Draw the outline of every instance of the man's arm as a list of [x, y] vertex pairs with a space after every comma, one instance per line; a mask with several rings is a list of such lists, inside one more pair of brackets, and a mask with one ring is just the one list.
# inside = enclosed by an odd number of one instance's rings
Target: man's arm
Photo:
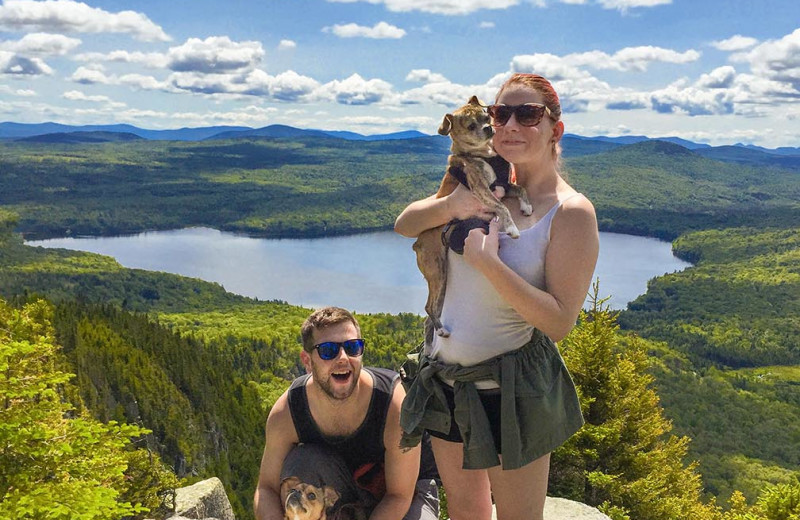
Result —
[[370, 520], [401, 520], [408, 511], [415, 492], [416, 483], [419, 471], [420, 457], [420, 446], [410, 449], [400, 449], [401, 428], [399, 422], [401, 404], [405, 395], [402, 385], [397, 384], [394, 390], [391, 403], [388, 411], [384, 433], [386, 494], [373, 511]]
[[284, 516], [283, 506], [280, 500], [280, 479], [283, 462], [287, 454], [298, 441], [297, 435], [288, 406], [288, 390], [276, 402], [270, 412], [266, 425], [266, 435], [265, 446], [260, 468], [259, 478], [254, 499], [255, 520], [282, 520]]

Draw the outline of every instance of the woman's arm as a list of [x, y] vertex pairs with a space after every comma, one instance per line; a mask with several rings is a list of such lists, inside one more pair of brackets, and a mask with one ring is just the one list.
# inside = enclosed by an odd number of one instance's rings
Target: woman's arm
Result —
[[585, 299], [594, 271], [599, 249], [599, 241], [596, 218], [593, 206], [584, 196], [571, 198], [562, 205], [552, 223], [551, 238], [545, 261], [546, 290], [541, 290], [531, 285], [502, 262], [498, 256], [498, 223], [492, 220], [488, 236], [479, 229], [472, 230], [465, 243], [464, 259], [481, 272], [492, 284], [498, 292], [527, 322], [541, 330], [556, 342], [562, 340], [573, 327]]
[[478, 216], [487, 220], [494, 215], [463, 185], [459, 184], [457, 188], [449, 195], [439, 198], [435, 195], [412, 203], [404, 209], [402, 213], [396, 219], [394, 228], [397, 233], [407, 237], [414, 238], [424, 231], [445, 224], [455, 218], [464, 219], [474, 216]]

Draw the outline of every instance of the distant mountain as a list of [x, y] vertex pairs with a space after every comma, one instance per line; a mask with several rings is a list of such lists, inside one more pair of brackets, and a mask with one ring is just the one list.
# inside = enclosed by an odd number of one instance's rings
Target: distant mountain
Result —
[[618, 143], [607, 140], [603, 140], [594, 138], [587, 138], [571, 134], [566, 134], [560, 139], [564, 157], [575, 157], [605, 152], [624, 145], [622, 143]]
[[754, 145], [748, 144], [738, 143], [734, 146], [763, 152], [772, 154], [785, 155], [800, 155], [800, 148], [796, 147], [781, 147], [774, 149], [769, 149]]
[[721, 161], [750, 165], [764, 165], [775, 166], [800, 171], [800, 150], [797, 151], [795, 155], [782, 154], [774, 153], [766, 149], [755, 147], [747, 147], [739, 145], [733, 146], [722, 146], [699, 150], [695, 150], [696, 153], [705, 157]]
[[103, 132], [130, 133], [149, 140], [169, 140], [192, 141], [201, 140], [224, 131], [232, 131], [249, 129], [248, 127], [232, 126], [219, 126], [195, 128], [185, 128], [169, 130], [148, 130], [125, 124], [107, 125], [88, 125], [78, 126], [55, 123], [26, 124], [10, 122], [2, 122], [0, 126], [0, 139], [15, 139], [55, 133], [90, 132]]
[[655, 140], [670, 142], [691, 150], [710, 147], [710, 145], [701, 143], [697, 143], [676, 137], [657, 137], [653, 138], [645, 136], [620, 136], [616, 137], [600, 136], [596, 136], [592, 137], [585, 137], [582, 139], [586, 139], [609, 142], [623, 145], [634, 144], [641, 142]]
[[332, 137], [321, 130], [313, 130], [301, 129], [285, 125], [270, 125], [265, 127], [256, 129], [233, 130], [227, 131], [212, 135], [203, 140], [235, 139], [238, 138], [259, 137], [282, 138], [315, 137]]
[[362, 141], [374, 141], [426, 137], [429, 135], [416, 131], [405, 131], [385, 134], [367, 135], [346, 131], [333, 131], [314, 129], [301, 129], [285, 125], [272, 125], [257, 129], [249, 129], [237, 131], [227, 131], [208, 137], [207, 140], [216, 139], [230, 139], [250, 137], [292, 138], [303, 137], [330, 137], [347, 140]]
[[323, 132], [333, 137], [337, 137], [349, 140], [378, 141], [379, 140], [408, 139], [423, 137], [428, 137], [429, 135], [415, 130], [409, 131], [404, 131], [384, 134], [364, 135], [352, 132], [342, 131], [323, 131]]
[[[415, 139], [425, 137], [440, 137], [413, 130], [382, 134], [366, 135], [354, 132], [333, 130], [303, 129], [285, 125], [271, 125], [257, 129], [241, 126], [217, 126], [163, 130], [148, 130], [125, 124], [72, 126], [52, 122], [35, 124], [4, 122], [0, 124], [0, 140], [17, 139], [50, 134], [69, 134], [77, 132], [98, 132], [131, 134], [150, 140], [193, 141], [246, 138], [252, 137], [283, 138], [315, 137], [322, 138], [333, 138], [351, 141], [379, 141]], [[788, 147], [769, 149], [753, 145], [737, 144], [733, 146], [714, 147], [703, 143], [697, 143], [676, 137], [618, 136], [596, 136], [590, 137], [566, 134], [562, 141], [565, 157], [576, 157], [605, 152], [621, 146], [656, 140], [676, 144], [693, 151], [701, 151], [704, 156], [723, 161], [747, 164], [766, 164], [796, 169], [800, 160], [800, 148]], [[66, 142], [87, 142], [67, 138]]]
[[126, 142], [140, 140], [144, 140], [144, 138], [132, 133], [126, 132], [83, 131], [78, 132], [54, 133], [38, 135], [18, 139], [15, 141], [26, 142], [53, 143], [94, 143], [117, 142]]

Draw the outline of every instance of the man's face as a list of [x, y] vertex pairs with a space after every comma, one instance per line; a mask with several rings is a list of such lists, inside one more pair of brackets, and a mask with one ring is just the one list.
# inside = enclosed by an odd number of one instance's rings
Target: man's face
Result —
[[[361, 357], [350, 357], [340, 348], [338, 356], [328, 361], [321, 359], [316, 349], [310, 353], [304, 352], [303, 360], [307, 371], [311, 371], [313, 379], [324, 393], [333, 399], [342, 400], [349, 398], [352, 394], [357, 384], [363, 362]], [[330, 341], [335, 342], [342, 342], [353, 339], [359, 338], [359, 334], [354, 324], [349, 321], [344, 321], [323, 329], [314, 330], [312, 337], [315, 345], [321, 343]]]

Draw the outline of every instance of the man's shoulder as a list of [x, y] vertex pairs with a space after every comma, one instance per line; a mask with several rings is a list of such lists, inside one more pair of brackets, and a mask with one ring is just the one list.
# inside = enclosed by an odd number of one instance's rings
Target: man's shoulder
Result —
[[278, 398], [271, 408], [267, 420], [266, 428], [268, 433], [271, 432], [278, 435], [289, 435], [296, 438], [295, 427], [288, 400], [289, 390], [287, 390]]
[[379, 378], [383, 381], [393, 384], [400, 378], [399, 373], [396, 371], [391, 369], [376, 367], [363, 367], [364, 371], [365, 370], [373, 376], [373, 378]]

